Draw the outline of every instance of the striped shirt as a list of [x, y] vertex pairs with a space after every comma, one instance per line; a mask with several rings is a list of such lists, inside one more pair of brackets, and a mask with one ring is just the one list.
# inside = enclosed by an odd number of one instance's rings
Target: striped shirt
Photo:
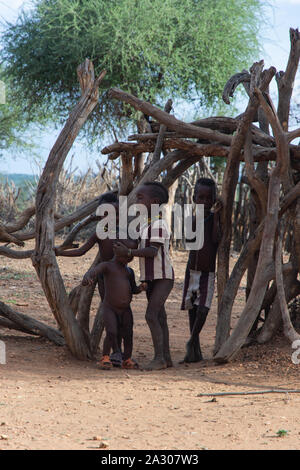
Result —
[[169, 252], [170, 236], [167, 224], [162, 219], [158, 219], [143, 226], [140, 231], [139, 249], [150, 247], [152, 243], [160, 243], [156, 257], [139, 257], [140, 267], [140, 277], [141, 281], [151, 281], [157, 279], [174, 279], [174, 273]]

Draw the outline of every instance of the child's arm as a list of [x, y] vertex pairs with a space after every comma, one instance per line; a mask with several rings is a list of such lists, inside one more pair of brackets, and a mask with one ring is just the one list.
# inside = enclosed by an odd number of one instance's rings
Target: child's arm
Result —
[[56, 256], [60, 256], [71, 257], [81, 256], [91, 249], [94, 246], [98, 239], [96, 234], [93, 234], [87, 241], [86, 243], [81, 246], [81, 247], [76, 249], [66, 250], [59, 248], [59, 247], [54, 249]]
[[151, 246], [150, 246], [146, 248], [138, 249], [139, 248], [133, 249], [129, 248], [125, 246], [122, 242], [118, 241], [119, 242], [114, 243], [114, 249], [116, 254], [123, 256], [130, 255], [128, 256], [145, 257], [149, 257], [151, 258], [156, 256], [159, 248], [161, 244], [159, 243], [151, 243]]
[[223, 204], [221, 200], [219, 199], [218, 199], [215, 204], [213, 210], [214, 217], [213, 220], [213, 232], [212, 234], [213, 242], [218, 245], [221, 239], [221, 230], [220, 213], [223, 208]]
[[142, 291], [146, 291], [147, 289], [147, 284], [146, 282], [142, 282], [139, 286], [136, 286], [136, 291], [132, 293], [137, 294], [138, 294], [142, 292]]
[[129, 276], [130, 284], [132, 289], [132, 293], [134, 294], [138, 294], [142, 292], [147, 290], [147, 284], [146, 282], [142, 282], [139, 286], [137, 286], [135, 278], [135, 274], [133, 270], [133, 269], [128, 267], [129, 272]]
[[82, 285], [85, 286], [94, 284], [99, 274], [103, 274], [106, 272], [107, 268], [107, 263], [105, 262], [101, 262], [103, 263], [100, 263], [95, 267], [89, 269], [84, 276], [82, 281]]

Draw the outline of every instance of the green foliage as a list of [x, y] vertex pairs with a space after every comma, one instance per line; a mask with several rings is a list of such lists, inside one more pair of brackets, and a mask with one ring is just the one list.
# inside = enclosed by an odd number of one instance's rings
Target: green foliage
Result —
[[[31, 117], [30, 110], [26, 111], [22, 105], [22, 101], [17, 99], [12, 90], [10, 81], [8, 77], [4, 72], [2, 67], [0, 65], [0, 79], [4, 84], [5, 93], [4, 94], [4, 101], [1, 100], [0, 109], [0, 157], [3, 157], [4, 152], [9, 149], [14, 152], [15, 156], [19, 152], [30, 152], [32, 155], [34, 151], [34, 146], [33, 139], [35, 132], [32, 125], [29, 124], [32, 120]], [[46, 122], [45, 117], [39, 123]]]
[[281, 429], [276, 432], [277, 437], [285, 437], [288, 433], [288, 431], [283, 429]]
[[23, 121], [20, 108], [13, 103], [10, 102], [8, 93], [6, 93], [6, 103], [0, 104], [0, 158], [3, 154], [3, 151], [8, 148], [11, 147], [17, 148], [26, 146], [26, 142], [21, 138], [19, 133], [22, 129], [23, 125]]
[[106, 90], [111, 87], [117, 87], [143, 98], [162, 105], [166, 98], [192, 100], [198, 104], [212, 106], [220, 99], [224, 83], [234, 73], [250, 66], [253, 60], [257, 60], [259, 31], [262, 15], [262, 2], [258, 0], [163, 0], [55, 0], [36, 0], [33, 9], [28, 13], [23, 12], [15, 24], [8, 24], [2, 39], [3, 49], [2, 55], [7, 73], [12, 79], [17, 98], [31, 114], [32, 119], [49, 113], [54, 121], [67, 116], [70, 109], [78, 99], [80, 93], [76, 73], [77, 66], [87, 57], [93, 61], [97, 75], [104, 67], [108, 73], [102, 85], [99, 105], [90, 122], [90, 129], [94, 135], [108, 128], [117, 120], [124, 118], [127, 125], [131, 112], [120, 104], [107, 99]]

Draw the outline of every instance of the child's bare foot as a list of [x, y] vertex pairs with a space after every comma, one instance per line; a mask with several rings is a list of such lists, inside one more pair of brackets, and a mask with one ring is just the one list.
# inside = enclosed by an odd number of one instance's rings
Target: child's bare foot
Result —
[[166, 357], [166, 364], [167, 368], [173, 367], [173, 363], [171, 357]]
[[167, 367], [167, 362], [163, 359], [153, 359], [145, 368], [145, 370], [159, 370], [166, 369]]
[[198, 362], [202, 361], [203, 359], [200, 348], [196, 345], [188, 341], [186, 345], [186, 354], [184, 358], [183, 362], [189, 363]]

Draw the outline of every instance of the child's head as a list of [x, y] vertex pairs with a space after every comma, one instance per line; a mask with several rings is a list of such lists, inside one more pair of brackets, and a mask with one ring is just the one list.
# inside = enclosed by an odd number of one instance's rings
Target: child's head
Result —
[[125, 265], [126, 264], [130, 263], [133, 259], [134, 257], [131, 255], [129, 255], [129, 249], [133, 249], [137, 248], [137, 242], [133, 241], [134, 240], [127, 239], [123, 240], [122, 238], [122, 244], [126, 246], [128, 249], [128, 254], [123, 255], [119, 255], [114, 251], [115, 255], [115, 259]]
[[159, 205], [167, 203], [169, 198], [168, 190], [162, 183], [158, 182], [146, 182], [141, 185], [137, 191], [136, 199], [138, 204], [144, 204], [149, 211], [151, 208], [151, 204], [159, 204]]
[[[108, 204], [112, 206], [113, 207], [115, 211], [116, 220], [118, 223], [119, 215], [119, 203], [118, 199], [117, 192], [112, 191], [102, 194], [99, 198], [99, 206], [104, 204]], [[108, 215], [106, 211], [99, 219], [101, 219], [106, 216]]]
[[98, 200], [99, 205], [106, 203], [118, 203], [118, 199], [117, 192], [115, 191], [110, 191], [103, 194], [99, 197], [99, 202]]
[[216, 184], [212, 179], [208, 178], [199, 178], [196, 183], [194, 191], [193, 200], [196, 204], [204, 204], [204, 212], [209, 212], [212, 207], [216, 201]]

